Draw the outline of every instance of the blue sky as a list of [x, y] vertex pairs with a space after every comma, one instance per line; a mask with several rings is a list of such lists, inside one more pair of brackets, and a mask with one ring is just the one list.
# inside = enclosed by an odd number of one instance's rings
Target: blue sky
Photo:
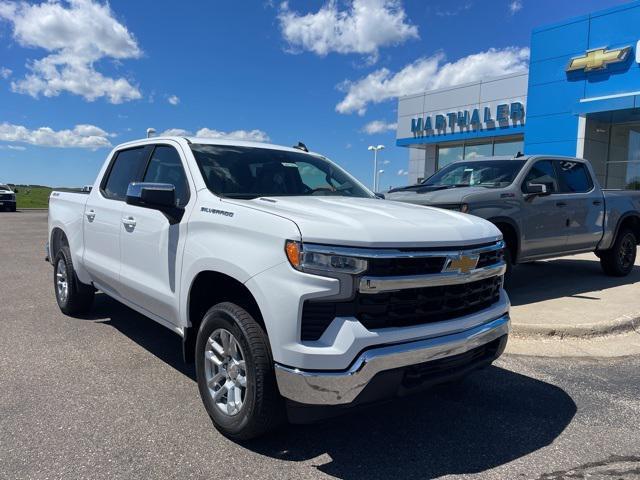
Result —
[[111, 146], [143, 136], [147, 126], [160, 131], [179, 129], [206, 135], [266, 139], [276, 144], [293, 145], [300, 140], [344, 166], [367, 184], [371, 184], [372, 158], [366, 147], [371, 144], [387, 145], [380, 158], [387, 161], [381, 187], [404, 184], [407, 178], [398, 172], [407, 167], [408, 149], [395, 146], [396, 96], [526, 68], [530, 33], [534, 27], [625, 2], [613, 0], [558, 1], [554, 0], [420, 0], [290, 1], [286, 3], [262, 1], [184, 1], [177, 4], [155, 0], [115, 0], [108, 2], [81, 0], [24, 3], [0, 0], [0, 181], [70, 187], [92, 183]]

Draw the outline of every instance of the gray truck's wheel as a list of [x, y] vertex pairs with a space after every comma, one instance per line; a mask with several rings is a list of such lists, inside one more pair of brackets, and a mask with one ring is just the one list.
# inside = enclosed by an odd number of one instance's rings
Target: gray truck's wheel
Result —
[[71, 255], [68, 246], [64, 245], [58, 252], [54, 261], [54, 288], [57, 302], [59, 307], [62, 312], [68, 315], [75, 315], [87, 313], [91, 308], [93, 302], [95, 291], [92, 286], [81, 283], [76, 276], [71, 259]]
[[195, 355], [197, 382], [204, 405], [216, 428], [226, 436], [236, 440], [246, 440], [257, 437], [277, 427], [284, 418], [282, 401], [277, 388], [272, 360], [267, 338], [261, 327], [246, 310], [232, 303], [225, 302], [216, 305], [207, 311], [200, 326], [196, 342]]
[[600, 257], [600, 261], [602, 269], [607, 275], [619, 277], [628, 275], [633, 269], [636, 257], [637, 249], [637, 240], [634, 233], [629, 229], [624, 229], [619, 232], [611, 249], [601, 252]]

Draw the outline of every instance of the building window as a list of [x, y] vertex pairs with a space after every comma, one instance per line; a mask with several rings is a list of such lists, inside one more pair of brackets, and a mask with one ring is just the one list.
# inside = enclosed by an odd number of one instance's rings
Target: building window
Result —
[[458, 145], [439, 146], [437, 153], [437, 169], [442, 168], [455, 161], [464, 159], [464, 147], [463, 143]]
[[455, 161], [466, 159], [494, 156], [514, 156], [519, 152], [523, 152], [523, 136], [518, 137], [512, 137], [497, 140], [493, 138], [489, 138], [482, 141], [471, 141], [462, 143], [450, 144], [442, 144], [437, 146], [437, 154], [436, 171]]
[[609, 150], [609, 157], [606, 170], [606, 188], [636, 190], [640, 189], [640, 125], [636, 124], [632, 124], [612, 125]]
[[465, 145], [464, 152], [464, 159], [471, 159], [483, 157], [488, 157], [492, 156], [493, 147], [492, 143], [488, 143], [484, 143], [472, 144], [469, 143]]
[[518, 140], [495, 141], [494, 144], [493, 156], [515, 156], [519, 152], [523, 152], [524, 148], [524, 144], [523, 139], [516, 139]]

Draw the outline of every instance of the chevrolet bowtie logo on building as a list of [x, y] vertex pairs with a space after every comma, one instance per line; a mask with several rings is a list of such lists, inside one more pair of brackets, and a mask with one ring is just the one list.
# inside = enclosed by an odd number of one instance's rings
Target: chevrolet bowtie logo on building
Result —
[[476, 268], [479, 259], [479, 255], [459, 255], [459, 256], [448, 258], [442, 271], [444, 273], [468, 273], [472, 270]]
[[632, 47], [628, 46], [623, 48], [607, 50], [606, 48], [600, 48], [587, 51], [585, 55], [572, 58], [567, 66], [566, 71], [569, 72], [583, 70], [586, 72], [605, 69], [610, 64], [624, 62], [627, 58]]

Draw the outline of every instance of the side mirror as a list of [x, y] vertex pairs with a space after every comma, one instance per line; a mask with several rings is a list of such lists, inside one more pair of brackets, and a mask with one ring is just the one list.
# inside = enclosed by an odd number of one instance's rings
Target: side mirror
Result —
[[543, 184], [527, 183], [526, 187], [527, 191], [528, 194], [542, 196], [547, 195], [548, 193], [546, 185]]
[[375, 196], [380, 199], [385, 199], [385, 195], [382, 193], [374, 193]]
[[139, 182], [131, 182], [128, 187], [126, 197], [127, 204], [161, 211], [167, 218], [171, 224], [177, 223], [181, 220], [184, 209], [176, 206], [176, 197], [175, 186], [170, 184]]

